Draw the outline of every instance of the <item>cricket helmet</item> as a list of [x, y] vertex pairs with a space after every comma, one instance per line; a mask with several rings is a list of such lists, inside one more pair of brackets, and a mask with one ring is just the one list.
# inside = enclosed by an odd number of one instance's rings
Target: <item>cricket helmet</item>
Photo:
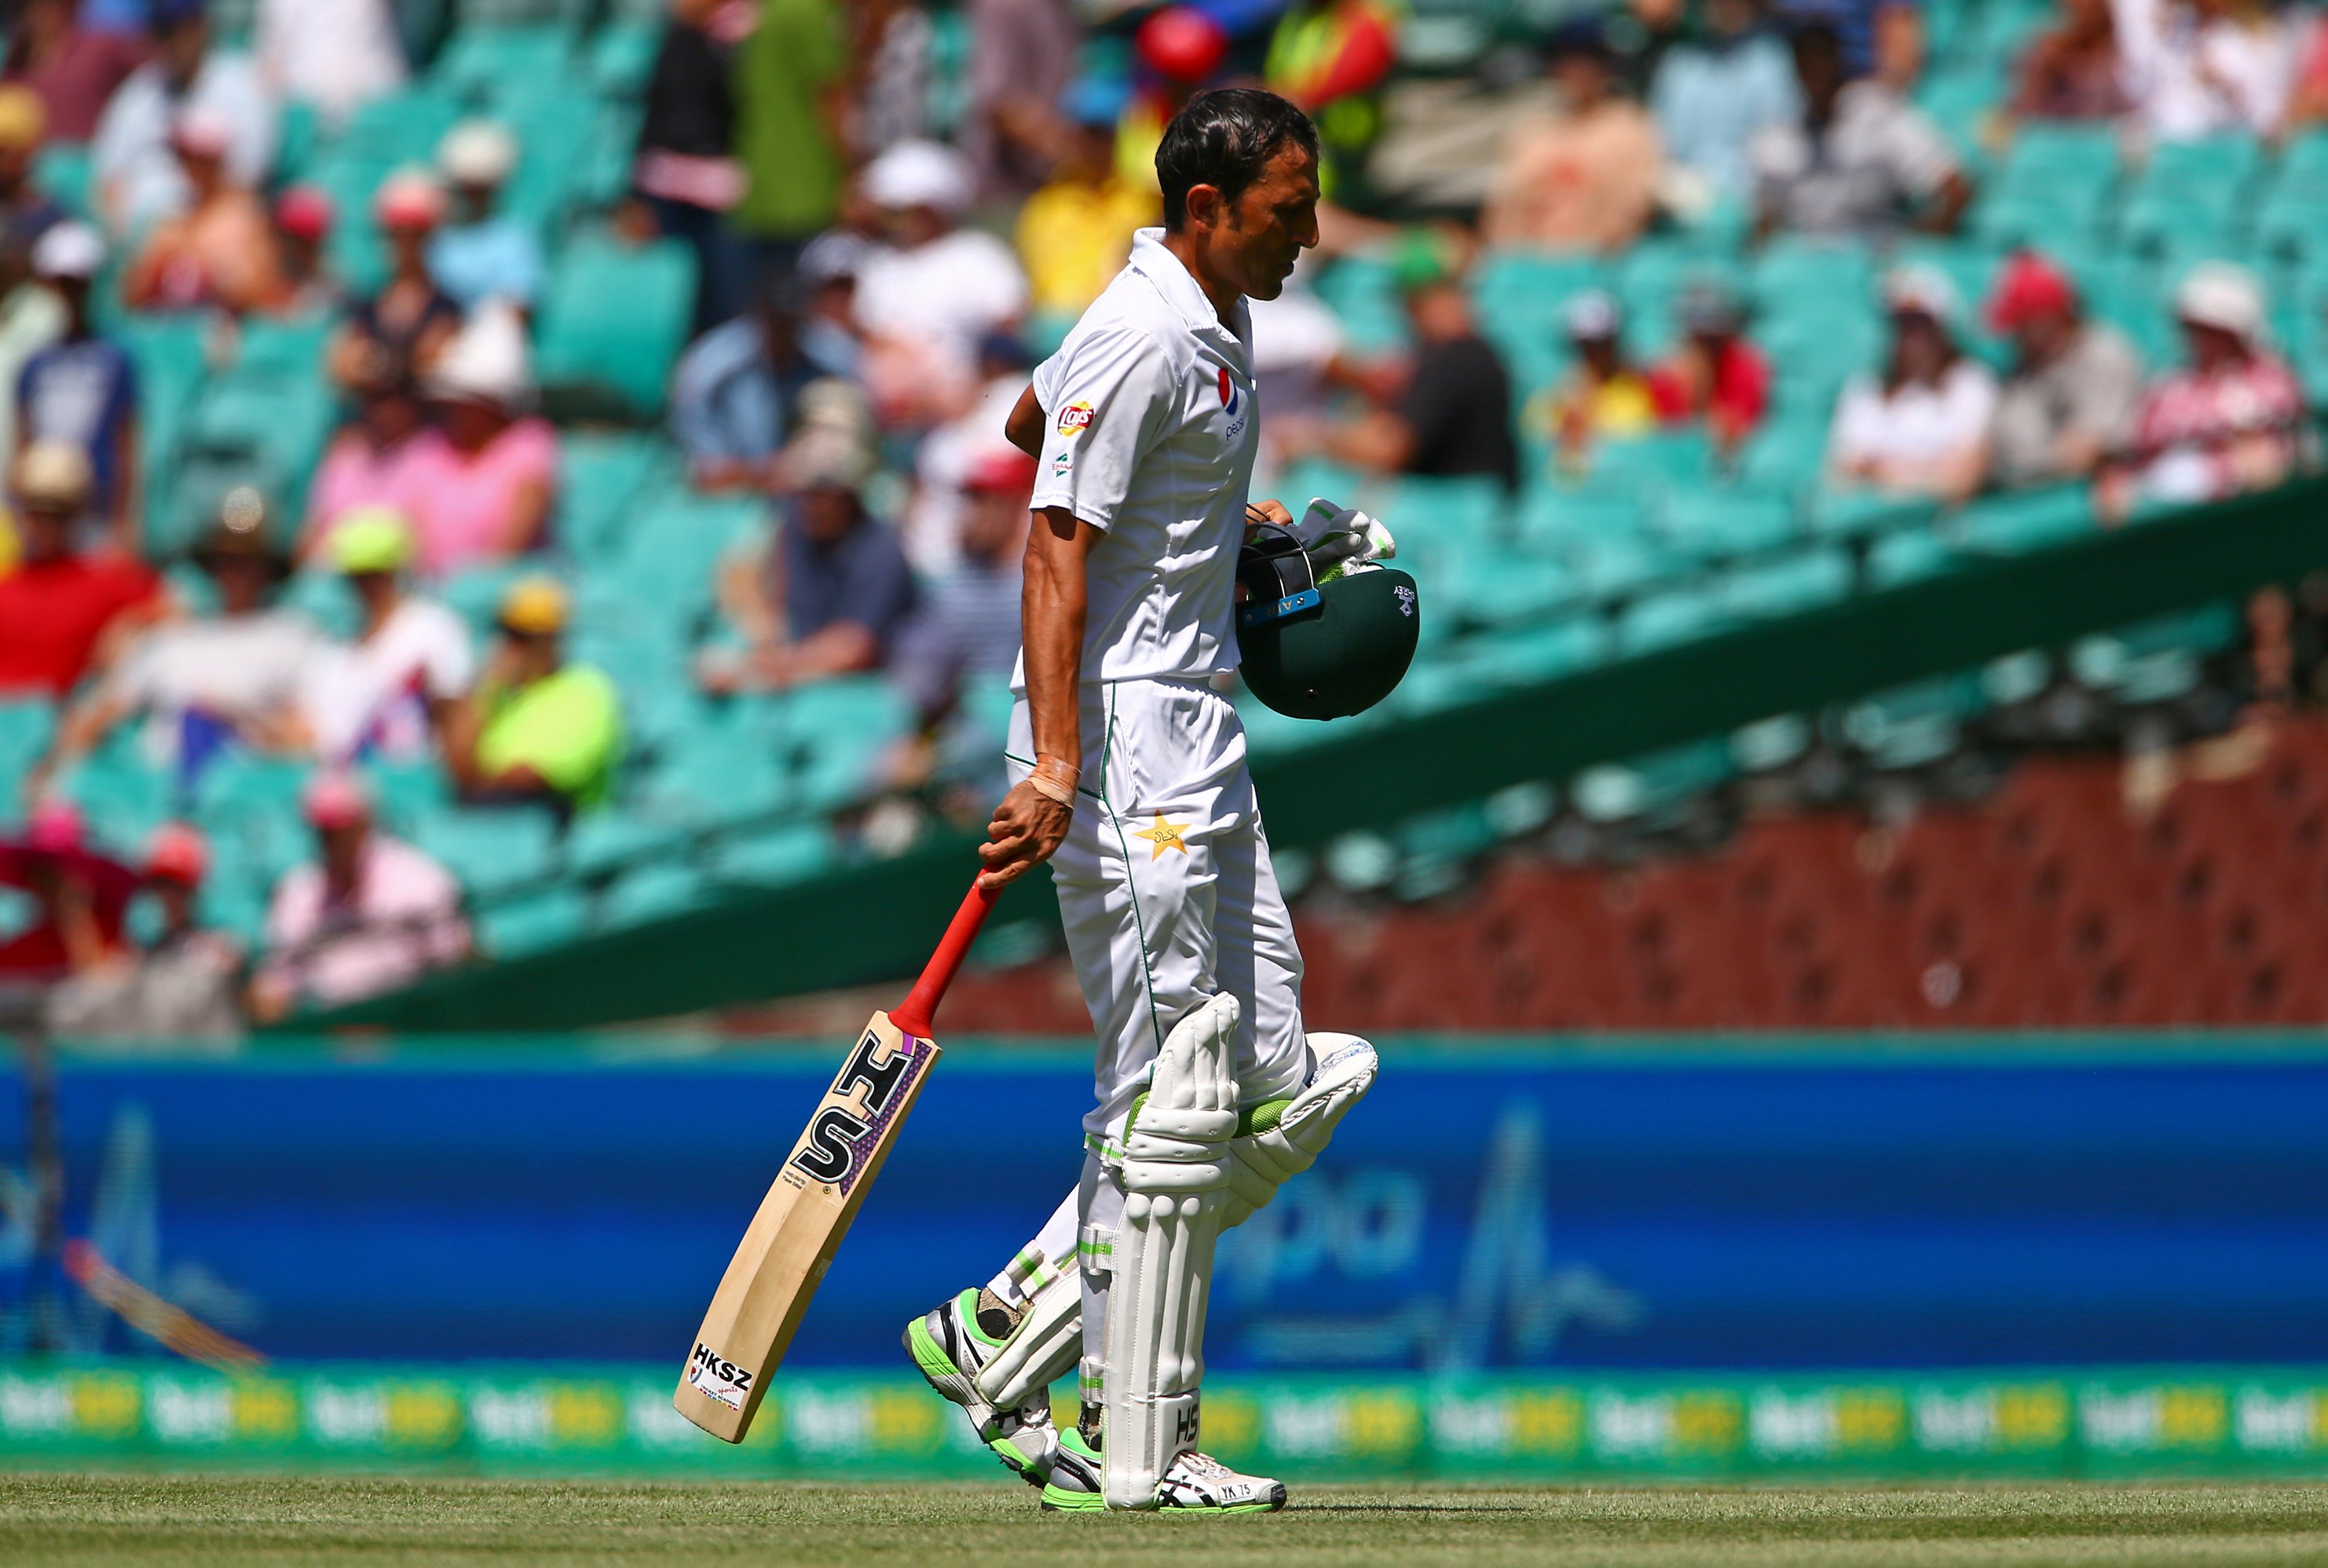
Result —
[[1298, 540], [1287, 530], [1272, 525], [1253, 529], [1239, 556], [1237, 623], [1242, 677], [1252, 693], [1270, 709], [1291, 717], [1322, 720], [1361, 714], [1385, 697], [1402, 679], [1414, 656], [1420, 628], [1419, 599], [1413, 579], [1403, 571], [1376, 565], [1334, 574], [1319, 583]]

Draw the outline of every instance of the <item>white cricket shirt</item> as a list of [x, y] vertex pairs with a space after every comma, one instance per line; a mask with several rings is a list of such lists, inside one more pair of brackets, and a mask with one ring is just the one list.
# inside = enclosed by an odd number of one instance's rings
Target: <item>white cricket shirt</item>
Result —
[[[1238, 664], [1233, 621], [1234, 572], [1258, 442], [1249, 312], [1243, 299], [1225, 323], [1184, 265], [1163, 246], [1161, 228], [1139, 230], [1129, 263], [1034, 375], [1034, 389], [1047, 419], [1032, 508], [1059, 507], [1105, 533], [1087, 558], [1088, 610], [1082, 669], [1086, 682], [1152, 678], [1204, 680]], [[1013, 689], [1025, 690], [1023, 654]]]

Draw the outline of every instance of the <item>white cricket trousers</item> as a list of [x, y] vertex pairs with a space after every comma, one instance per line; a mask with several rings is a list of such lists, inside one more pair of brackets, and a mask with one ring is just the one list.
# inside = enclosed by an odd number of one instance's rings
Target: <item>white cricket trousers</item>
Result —
[[[1070, 833], [1050, 863], [1070, 955], [1097, 1035], [1094, 1108], [1084, 1119], [1087, 1147], [1119, 1143], [1131, 1102], [1144, 1087], [1166, 1034], [1195, 1005], [1221, 991], [1234, 995], [1241, 1008], [1236, 1063], [1242, 1102], [1292, 1096], [1307, 1079], [1309, 1054], [1299, 1006], [1302, 963], [1273, 869], [1247, 763], [1246, 735], [1230, 701], [1209, 686], [1189, 681], [1136, 680], [1085, 684], [1081, 706], [1084, 771]], [[1013, 784], [1032, 770], [1029, 709], [1022, 697], [1013, 712], [1008, 751]]]

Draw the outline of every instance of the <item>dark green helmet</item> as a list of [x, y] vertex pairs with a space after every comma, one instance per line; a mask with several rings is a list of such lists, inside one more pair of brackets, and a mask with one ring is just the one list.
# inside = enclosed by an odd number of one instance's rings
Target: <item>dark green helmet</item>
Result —
[[1273, 711], [1296, 718], [1324, 720], [1360, 714], [1389, 695], [1407, 671], [1417, 645], [1421, 616], [1415, 583], [1405, 572], [1385, 567], [1356, 571], [1317, 583], [1297, 541], [1282, 530], [1271, 527], [1243, 547], [1238, 573], [1243, 597], [1236, 609], [1242, 677], [1253, 695]]

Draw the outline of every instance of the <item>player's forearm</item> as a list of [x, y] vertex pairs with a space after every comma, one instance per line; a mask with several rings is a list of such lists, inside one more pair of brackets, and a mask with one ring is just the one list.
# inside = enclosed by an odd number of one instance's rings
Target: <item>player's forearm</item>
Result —
[[1022, 635], [1033, 743], [1037, 758], [1050, 757], [1079, 770], [1083, 762], [1079, 721], [1081, 668], [1087, 606], [1086, 560], [1076, 536], [1086, 527], [1058, 509], [1049, 509], [1035, 517], [1027, 554], [1022, 612]]

